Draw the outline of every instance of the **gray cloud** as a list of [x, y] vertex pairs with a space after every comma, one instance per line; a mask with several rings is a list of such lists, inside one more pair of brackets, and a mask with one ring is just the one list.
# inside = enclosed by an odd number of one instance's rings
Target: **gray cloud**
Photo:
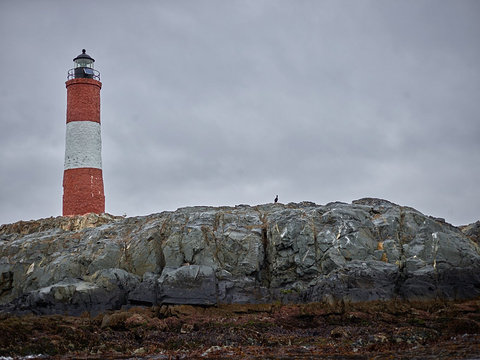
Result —
[[147, 214], [189, 205], [212, 205], [257, 204], [271, 201], [277, 193], [281, 202], [308, 200], [323, 203], [339, 200], [347, 202], [365, 196], [382, 197], [460, 225], [477, 220], [480, 212], [479, 173], [480, 48], [478, 44], [480, 5], [475, 0], [401, 2], [372, 0], [350, 1], [206, 1], [81, 2], [82, 12], [75, 3], [51, 1], [1, 2], [0, 7], [0, 30], [2, 34], [0, 58], [4, 71], [0, 87], [0, 223], [61, 214], [66, 95], [64, 84], [72, 60], [84, 47], [95, 60], [102, 77], [102, 124], [104, 173], [107, 211], [116, 214]]

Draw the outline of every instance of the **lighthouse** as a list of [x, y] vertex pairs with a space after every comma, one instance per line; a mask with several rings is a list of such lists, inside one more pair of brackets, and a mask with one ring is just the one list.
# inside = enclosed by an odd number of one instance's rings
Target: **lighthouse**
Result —
[[66, 137], [63, 186], [63, 216], [83, 215], [89, 213], [105, 213], [105, 200], [102, 168], [101, 145], [100, 100], [100, 92], [102, 84], [100, 80], [100, 73], [94, 69], [94, 59], [87, 54], [84, 48], [81, 54], [73, 59], [74, 68], [69, 70], [66, 83], [67, 95], [66, 128]]

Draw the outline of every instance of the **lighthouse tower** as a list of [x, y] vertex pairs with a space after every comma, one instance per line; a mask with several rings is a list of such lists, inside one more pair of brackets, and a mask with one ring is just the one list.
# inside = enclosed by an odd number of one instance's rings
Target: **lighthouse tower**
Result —
[[105, 213], [105, 201], [102, 168], [101, 147], [100, 100], [100, 92], [102, 84], [100, 80], [100, 73], [94, 69], [94, 59], [87, 54], [84, 48], [81, 54], [74, 58], [74, 68], [69, 70], [66, 83], [67, 93], [66, 140], [63, 186], [63, 216], [83, 215], [89, 213]]

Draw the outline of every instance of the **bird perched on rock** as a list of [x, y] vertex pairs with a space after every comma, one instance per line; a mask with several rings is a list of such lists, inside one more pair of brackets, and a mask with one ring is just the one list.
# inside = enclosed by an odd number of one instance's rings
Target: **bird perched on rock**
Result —
[[278, 201], [278, 196], [277, 194], [274, 200], [274, 203], [277, 203]]

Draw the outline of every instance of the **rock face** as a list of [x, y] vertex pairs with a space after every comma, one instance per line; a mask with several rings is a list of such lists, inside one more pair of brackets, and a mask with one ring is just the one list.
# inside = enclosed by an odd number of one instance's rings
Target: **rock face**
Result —
[[61, 217], [0, 226], [0, 310], [7, 312], [64, 313], [79, 315], [86, 311], [93, 314], [126, 306], [171, 304], [266, 303], [270, 302], [363, 301], [398, 298], [419, 300], [436, 298], [455, 299], [473, 298], [480, 295], [480, 250], [472, 235], [467, 236], [458, 228], [409, 208], [383, 200], [369, 198], [355, 201], [351, 204], [337, 203], [322, 205], [306, 202], [295, 204], [240, 205], [233, 207], [192, 207], [142, 217], [122, 218], [104, 214], [70, 218]]

